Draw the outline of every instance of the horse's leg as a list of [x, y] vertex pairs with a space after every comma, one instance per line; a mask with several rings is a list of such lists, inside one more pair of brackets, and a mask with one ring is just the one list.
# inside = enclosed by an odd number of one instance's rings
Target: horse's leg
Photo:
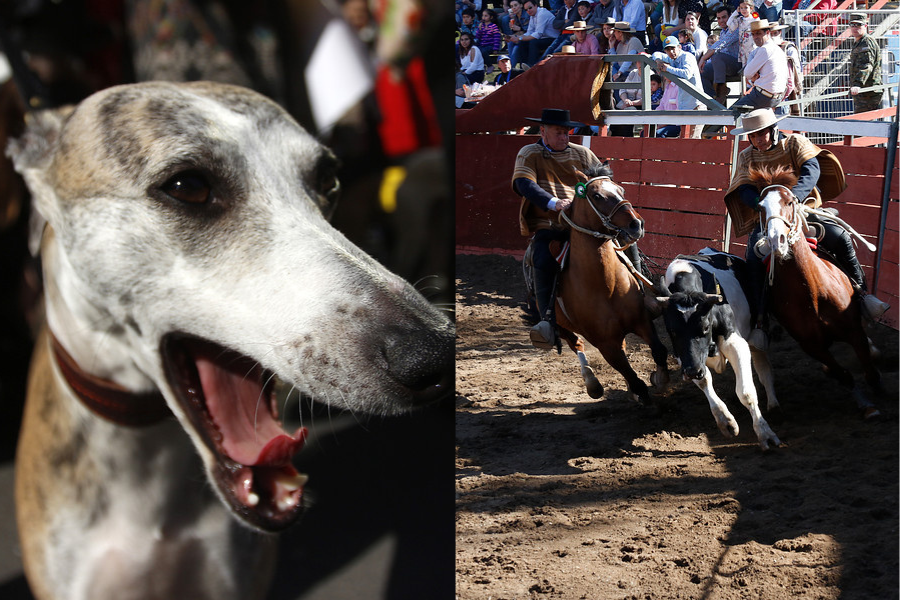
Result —
[[631, 367], [624, 351], [624, 339], [617, 343], [609, 339], [597, 347], [608, 364], [621, 374], [625, 379], [629, 390], [639, 401], [646, 404], [650, 404], [650, 397], [648, 388], [646, 384]]
[[733, 333], [727, 339], [720, 337], [718, 343], [721, 352], [731, 363], [736, 378], [735, 391], [742, 404], [746, 407], [751, 416], [754, 430], [757, 436], [760, 447], [763, 451], [768, 450], [770, 444], [776, 447], [781, 443], [760, 412], [756, 390], [753, 381], [751, 364], [752, 360], [750, 349], [746, 341], [738, 335]]
[[584, 343], [582, 339], [570, 330], [560, 327], [559, 329], [560, 335], [577, 356], [581, 366], [581, 374], [584, 380], [588, 394], [591, 398], [598, 399], [602, 397], [604, 393], [604, 388], [597, 379], [593, 370], [589, 365], [588, 361], [584, 352]]
[[637, 327], [635, 333], [645, 341], [650, 347], [652, 356], [657, 368], [655, 372], [651, 374], [650, 379], [651, 382], [658, 392], [664, 391], [669, 383], [669, 377], [667, 361], [668, 353], [666, 346], [662, 343], [652, 322], [648, 316], [639, 327]]
[[725, 437], [733, 437], [739, 435], [739, 426], [723, 401], [719, 398], [714, 389], [712, 383], [712, 374], [709, 368], [704, 369], [704, 377], [700, 379], [696, 379], [692, 380], [697, 387], [703, 392], [707, 399], [718, 428]]
[[837, 380], [841, 385], [850, 389], [858, 407], [861, 411], [864, 419], [868, 420], [880, 417], [881, 413], [862, 388], [854, 379], [853, 375], [846, 369], [839, 364], [825, 346], [813, 343], [801, 344], [801, 348], [814, 359], [818, 360], [824, 365], [826, 373]]
[[766, 411], [771, 419], [774, 414], [780, 413], [780, 405], [777, 400], [774, 387], [774, 379], [770, 362], [766, 352], [750, 346], [752, 358], [753, 366], [765, 391], [767, 399], [767, 406]]

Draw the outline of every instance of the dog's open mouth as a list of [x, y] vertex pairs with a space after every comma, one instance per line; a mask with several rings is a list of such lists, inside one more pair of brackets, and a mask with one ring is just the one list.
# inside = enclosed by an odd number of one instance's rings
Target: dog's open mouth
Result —
[[216, 456], [215, 479], [223, 495], [231, 505], [232, 510], [252, 525], [268, 531], [282, 530], [294, 522], [302, 510], [302, 494], [306, 476], [298, 473], [291, 463], [292, 457], [303, 447], [307, 429], [301, 427], [291, 435], [284, 431], [278, 419], [278, 409], [274, 395], [273, 375], [250, 358], [207, 341], [180, 334], [169, 334], [162, 341], [162, 352], [167, 378], [185, 412], [207, 446]]

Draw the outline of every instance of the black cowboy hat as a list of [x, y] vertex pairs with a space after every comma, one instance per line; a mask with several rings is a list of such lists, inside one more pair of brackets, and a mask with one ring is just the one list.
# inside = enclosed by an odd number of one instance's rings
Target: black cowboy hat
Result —
[[528, 120], [542, 124], [552, 125], [556, 125], [568, 128], [584, 127], [584, 123], [570, 121], [569, 109], [557, 109], [547, 108], [542, 110], [542, 114], [541, 118], [524, 117]]

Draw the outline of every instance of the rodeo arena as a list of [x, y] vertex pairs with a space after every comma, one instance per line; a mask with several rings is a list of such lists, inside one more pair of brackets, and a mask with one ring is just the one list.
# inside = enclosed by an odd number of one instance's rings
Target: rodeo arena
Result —
[[457, 463], [457, 599], [840, 599], [898, 598], [898, 224], [898, 80], [900, 76], [900, 13], [896, 2], [851, 0], [725, 1], [457, 1], [456, 156]]

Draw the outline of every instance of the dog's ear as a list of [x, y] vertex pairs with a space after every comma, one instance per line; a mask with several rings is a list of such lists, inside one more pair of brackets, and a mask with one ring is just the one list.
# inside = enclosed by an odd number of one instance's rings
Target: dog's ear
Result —
[[10, 141], [7, 150], [7, 154], [13, 161], [16, 171], [25, 176], [25, 172], [29, 169], [43, 168], [48, 162], [57, 143], [60, 133], [65, 122], [73, 111], [75, 107], [70, 106], [57, 109], [46, 110], [25, 114], [26, 128], [24, 134], [20, 137]]
[[9, 142], [6, 152], [13, 162], [15, 170], [24, 178], [32, 196], [32, 203], [36, 211], [32, 213], [29, 228], [29, 248], [33, 255], [38, 254], [45, 221], [53, 222], [56, 204], [52, 186], [47, 182], [46, 171], [52, 159], [64, 124], [74, 110], [74, 105], [61, 108], [30, 113], [26, 114], [26, 129], [22, 136]]

